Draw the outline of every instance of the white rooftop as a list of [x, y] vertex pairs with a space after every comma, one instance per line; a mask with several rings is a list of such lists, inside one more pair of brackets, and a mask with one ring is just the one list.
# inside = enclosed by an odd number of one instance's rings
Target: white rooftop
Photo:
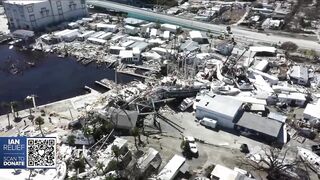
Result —
[[193, 39], [198, 38], [202, 38], [202, 35], [200, 31], [190, 31], [189, 34], [192, 40]]
[[308, 69], [306, 67], [300, 66], [293, 66], [291, 70], [290, 78], [291, 77], [296, 78], [300, 78], [305, 80], [306, 82], [308, 79]]
[[177, 29], [180, 27], [172, 24], [162, 24], [161, 27], [172, 29]]
[[303, 113], [305, 117], [315, 118], [320, 119], [320, 100], [317, 100], [319, 101], [315, 104], [307, 104], [306, 109], [305, 107], [304, 113]]
[[219, 114], [229, 117], [233, 119], [236, 115], [241, 107], [243, 103], [244, 102], [239, 101], [239, 100], [223, 96], [217, 95], [215, 95], [212, 99], [210, 96], [206, 95], [204, 96], [197, 96], [197, 98], [200, 98], [200, 101], [197, 103], [196, 108], [205, 109], [210, 110], [210, 112], [218, 113]]
[[179, 169], [184, 163], [186, 159], [185, 158], [178, 155], [174, 155], [174, 156], [166, 165], [161, 171], [158, 175], [157, 178], [159, 180], [170, 180], [174, 178], [174, 177], [177, 173]]
[[99, 28], [117, 28], [117, 25], [115, 24], [108, 24], [102, 23], [98, 23], [95, 25]]
[[220, 179], [218, 180], [236, 180], [238, 175], [238, 172], [235, 171], [231, 169], [221, 165], [217, 164], [211, 173], [212, 179], [215, 179], [212, 177], [216, 177]]
[[128, 25], [125, 25], [124, 27], [125, 29], [134, 30], [136, 29], [136, 27]]
[[249, 49], [250, 51], [255, 52], [267, 52], [274, 53], [276, 52], [276, 48], [275, 47], [261, 46], [262, 47], [258, 46], [251, 46]]
[[121, 50], [119, 54], [119, 57], [124, 58], [132, 58], [133, 56], [133, 51], [131, 50]]
[[42, 2], [46, 2], [48, 0], [7, 0], [5, 1], [4, 2], [4, 3], [15, 4], [24, 5], [38, 3]]
[[144, 20], [134, 18], [128, 17], [129, 18], [125, 18], [124, 21], [126, 24], [133, 24], [131, 25], [137, 24], [141, 24], [145, 22]]
[[100, 43], [105, 44], [107, 41], [103, 39], [95, 38], [92, 37], [88, 38], [88, 41]]
[[278, 98], [287, 99], [298, 100], [305, 101], [306, 99], [306, 95], [302, 93], [292, 93], [288, 94], [280, 94], [279, 93]]

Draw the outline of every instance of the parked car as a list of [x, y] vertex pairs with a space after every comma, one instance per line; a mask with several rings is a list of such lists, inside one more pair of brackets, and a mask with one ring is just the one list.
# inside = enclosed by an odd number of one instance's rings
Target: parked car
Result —
[[215, 129], [217, 125], [217, 121], [209, 118], [204, 117], [199, 123], [204, 126], [208, 128], [210, 128]]
[[186, 144], [185, 144], [188, 149], [192, 154], [193, 155], [196, 157], [198, 157], [198, 150], [197, 145], [195, 141], [195, 138], [191, 136], [187, 136], [183, 138], [185, 139], [184, 140]]
[[179, 106], [179, 109], [182, 111], [184, 111], [191, 107], [194, 103], [194, 98], [186, 98], [186, 100], [185, 98]]
[[240, 147], [240, 152], [245, 153], [246, 154], [250, 152], [247, 144], [242, 144]]

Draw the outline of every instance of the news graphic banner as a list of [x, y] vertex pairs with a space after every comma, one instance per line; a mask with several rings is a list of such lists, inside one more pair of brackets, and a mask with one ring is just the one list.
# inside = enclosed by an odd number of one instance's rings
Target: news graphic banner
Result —
[[29, 168], [56, 168], [56, 137], [26, 137], [22, 136], [20, 137], [0, 137], [0, 168], [20, 169]]

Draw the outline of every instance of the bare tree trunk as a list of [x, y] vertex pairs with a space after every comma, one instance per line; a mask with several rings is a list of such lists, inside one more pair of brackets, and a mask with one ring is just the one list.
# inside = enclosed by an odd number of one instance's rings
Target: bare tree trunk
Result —
[[42, 137], [45, 137], [41, 127], [41, 125], [39, 125], [39, 127]]
[[11, 111], [15, 120], [16, 116], [15, 111], [13, 106], [11, 104]]
[[8, 123], [8, 127], [11, 127], [10, 120], [10, 116], [8, 112], [7, 117]]
[[31, 180], [32, 171], [34, 170], [30, 169], [30, 171], [28, 179]]
[[134, 135], [135, 146], [138, 151], [139, 151], [139, 146], [138, 146], [136, 137]]

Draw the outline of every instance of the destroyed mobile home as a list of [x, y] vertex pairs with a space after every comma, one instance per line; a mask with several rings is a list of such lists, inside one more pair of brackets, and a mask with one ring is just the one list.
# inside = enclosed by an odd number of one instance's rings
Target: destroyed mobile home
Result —
[[[157, 134], [170, 134], [163, 129], [170, 126], [182, 136], [187, 138], [187, 128], [183, 126], [187, 120], [204, 126], [213, 132], [228, 132], [270, 145], [276, 145], [281, 148], [291, 141], [291, 137], [306, 135], [305, 131], [316, 133], [320, 126], [320, 102], [319, 97], [320, 82], [319, 65], [296, 63], [289, 59], [282, 50], [269, 46], [249, 45], [238, 42], [231, 36], [222, 41], [210, 37], [210, 33], [194, 31], [170, 24], [159, 24], [133, 18], [125, 18], [102, 14], [94, 14], [89, 17], [68, 24], [68, 29], [45, 34], [36, 39], [33, 48], [42, 51], [56, 53], [60, 56], [74, 56], [83, 64], [95, 63], [115, 69], [115, 81], [104, 79], [95, 82], [110, 91], [99, 93], [78, 107], [76, 102], [72, 104], [81, 115], [78, 120], [69, 123], [69, 130], [64, 135], [59, 134], [60, 146], [58, 152], [62, 170], [56, 173], [65, 177], [83, 179], [103, 179], [107, 178], [130, 179], [144, 179], [149, 178], [163, 180], [174, 179], [181, 176], [186, 177], [193, 170], [188, 165], [193, 161], [176, 152], [164, 161], [161, 143], [159, 150], [154, 147], [143, 148], [142, 135], [147, 137]], [[208, 177], [224, 179], [226, 171], [233, 180], [239, 176], [250, 179], [252, 176], [236, 168], [234, 170], [217, 164]], [[166, 111], [176, 114], [191, 113], [192, 119], [180, 119], [182, 123], [177, 122], [166, 115]], [[126, 84], [119, 84], [117, 77], [121, 73], [137, 77], [139, 80]], [[298, 148], [303, 160], [310, 161], [308, 154], [314, 153]], [[207, 144], [202, 135], [193, 139], [193, 143], [197, 142]], [[149, 135], [144, 131], [150, 127], [146, 120], [151, 117], [152, 130]], [[316, 173], [320, 172], [317, 162], [311, 161]], [[303, 110], [303, 115], [297, 117], [295, 112]], [[127, 139], [129, 135], [134, 136], [134, 143]], [[201, 157], [202, 149], [198, 148], [196, 153]], [[318, 155], [312, 154], [318, 162]], [[248, 151], [253, 149], [249, 144]]]

